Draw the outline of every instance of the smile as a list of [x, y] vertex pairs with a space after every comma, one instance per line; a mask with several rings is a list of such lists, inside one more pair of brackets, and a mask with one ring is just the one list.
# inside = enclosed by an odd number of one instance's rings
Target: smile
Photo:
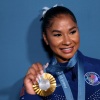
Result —
[[73, 47], [69, 47], [71, 48], [61, 48], [61, 51], [64, 53], [71, 53], [73, 51]]

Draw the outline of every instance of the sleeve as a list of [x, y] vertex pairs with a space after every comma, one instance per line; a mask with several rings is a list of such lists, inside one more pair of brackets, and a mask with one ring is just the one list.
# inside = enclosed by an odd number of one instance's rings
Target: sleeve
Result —
[[23, 87], [20, 94], [20, 100], [42, 100], [40, 96], [36, 95], [31, 95], [26, 92], [24, 87]]

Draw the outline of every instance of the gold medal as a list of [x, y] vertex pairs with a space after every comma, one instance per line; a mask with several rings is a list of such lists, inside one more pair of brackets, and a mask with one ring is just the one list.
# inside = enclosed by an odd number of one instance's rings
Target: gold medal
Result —
[[56, 81], [54, 77], [50, 74], [48, 73], [44, 73], [40, 81], [35, 85], [33, 85], [33, 90], [34, 88], [35, 93], [41, 96], [48, 96], [54, 92], [56, 87]]

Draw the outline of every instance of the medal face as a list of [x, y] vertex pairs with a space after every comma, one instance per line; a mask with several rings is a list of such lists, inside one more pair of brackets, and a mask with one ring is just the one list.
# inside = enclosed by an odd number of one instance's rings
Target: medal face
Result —
[[84, 76], [86, 82], [90, 85], [95, 86], [100, 84], [100, 77], [97, 73], [93, 72], [87, 72]]
[[39, 87], [41, 90], [45, 90], [45, 91], [50, 88], [50, 81], [46, 79], [42, 79], [39, 83]]
[[33, 85], [33, 90], [34, 88], [35, 93], [41, 96], [47, 96], [51, 94], [55, 91], [56, 85], [56, 81], [54, 77], [50, 74], [48, 73], [44, 73], [43, 76], [44, 79], [42, 81], [41, 79], [38, 85], [38, 83], [35, 85]]

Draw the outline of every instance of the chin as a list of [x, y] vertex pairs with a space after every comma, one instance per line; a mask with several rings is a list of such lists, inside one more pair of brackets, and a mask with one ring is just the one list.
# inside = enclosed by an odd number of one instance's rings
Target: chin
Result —
[[63, 62], [69, 61], [74, 55], [75, 54], [77, 50], [73, 50], [72, 52], [68, 53], [59, 52], [60, 55], [56, 55], [56, 56], [58, 60], [58, 61]]
[[62, 56], [62, 59], [65, 60], [69, 60], [73, 57], [76, 52], [72, 52], [74, 53], [64, 54], [64, 56]]

